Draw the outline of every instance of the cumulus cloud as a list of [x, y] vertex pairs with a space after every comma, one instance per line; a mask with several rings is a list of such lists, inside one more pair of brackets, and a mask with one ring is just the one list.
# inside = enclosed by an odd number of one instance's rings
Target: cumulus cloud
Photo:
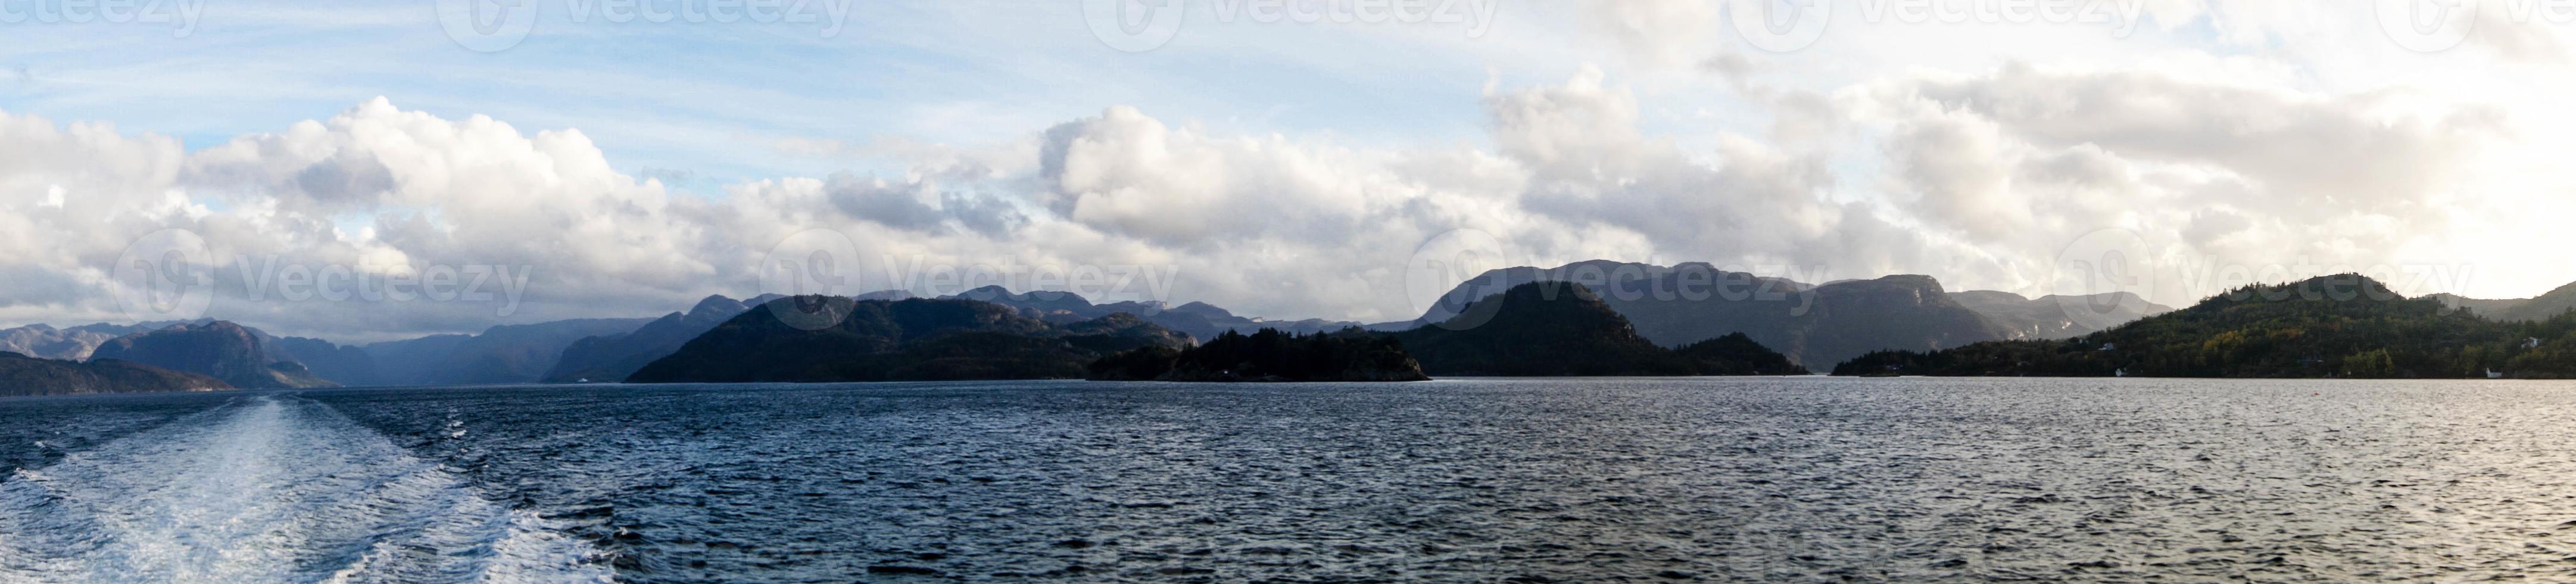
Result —
[[[1882, 130], [1881, 147], [1890, 170], [1881, 182], [1925, 227], [1994, 249], [2024, 252], [1988, 255], [1998, 272], [2029, 283], [2045, 281], [2053, 251], [2101, 228], [2129, 230], [2152, 242], [2158, 255], [2257, 266], [2296, 261], [2363, 266], [2387, 264], [2413, 242], [2457, 229], [2438, 211], [2483, 152], [2511, 136], [2503, 114], [2485, 106], [2391, 107], [2386, 95], [2333, 93], [2190, 79], [2141, 70], [2053, 69], [2014, 62], [1978, 75], [1928, 74], [1881, 82], [1845, 92], [1856, 118]], [[2160, 300], [2185, 303], [2216, 289], [2166, 290]]]
[[[2405, 103], [2388, 93], [2322, 91], [2122, 69], [2003, 64], [1983, 71], [1911, 71], [1825, 91], [1764, 88], [1733, 80], [1770, 126], [1766, 135], [1676, 135], [1662, 129], [1638, 91], [1595, 66], [1574, 67], [1561, 82], [1487, 89], [1477, 102], [1486, 134], [1478, 144], [1362, 146], [1327, 136], [1232, 132], [1117, 105], [995, 144], [936, 144], [900, 139], [779, 141], [782, 151], [896, 161], [891, 170], [744, 180], [701, 194], [617, 171], [599, 144], [577, 129], [526, 131], [490, 117], [444, 118], [373, 99], [332, 116], [187, 151], [169, 137], [0, 113], [0, 281], [0, 320], [122, 320], [110, 296], [115, 258], [144, 233], [175, 226], [203, 235], [214, 248], [223, 291], [256, 290], [269, 265], [343, 266], [369, 274], [406, 274], [445, 264], [532, 267], [523, 308], [501, 316], [489, 302], [283, 301], [235, 291], [217, 299], [214, 314], [291, 333], [338, 337], [471, 330], [501, 321], [660, 314], [709, 293], [758, 294], [763, 260], [775, 246], [813, 228], [842, 234], [860, 253], [865, 287], [952, 293], [922, 279], [921, 265], [1118, 266], [1172, 269], [1162, 301], [1204, 300], [1251, 314], [1372, 320], [1412, 317], [1402, 270], [1414, 248], [1443, 233], [1466, 228], [1494, 235], [1518, 264], [1607, 259], [1799, 268], [1805, 278], [1934, 273], [1958, 289], [1991, 287], [2043, 293], [2060, 250], [2105, 227], [2134, 231], [2161, 252], [2267, 260], [2300, 253], [2337, 261], [2380, 261], [2418, 239], [2391, 225], [2424, 221], [2482, 151], [2509, 133], [2506, 115], [2477, 105]], [[1622, 22], [1643, 28], [1662, 19], [1641, 2]], [[2163, 291], [2157, 301], [2189, 302], [2191, 291]]]
[[1630, 0], [1632, 1], [1585, 3], [1586, 24], [1616, 41], [1632, 55], [1650, 63], [1663, 64], [1682, 63], [1704, 58], [1720, 20], [1720, 6], [1726, 3], [1689, 0]]

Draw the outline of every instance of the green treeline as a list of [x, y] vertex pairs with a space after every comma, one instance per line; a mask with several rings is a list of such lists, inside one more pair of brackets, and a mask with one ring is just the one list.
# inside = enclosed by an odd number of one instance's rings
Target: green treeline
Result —
[[2576, 315], [2565, 314], [2534, 322], [2497, 322], [2449, 307], [2434, 299], [2409, 299], [2364, 276], [2345, 274], [2286, 284], [2240, 287], [2189, 308], [2071, 340], [1985, 342], [1934, 352], [1884, 351], [1866, 355], [1836, 366], [1836, 375], [2035, 376], [2107, 376], [2277, 378], [2485, 378], [2489, 371], [2516, 378], [2576, 378]]

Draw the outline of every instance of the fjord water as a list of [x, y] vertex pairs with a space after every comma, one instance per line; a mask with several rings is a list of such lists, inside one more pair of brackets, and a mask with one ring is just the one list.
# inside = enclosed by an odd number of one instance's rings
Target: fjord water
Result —
[[1456, 380], [1395, 385], [1193, 385], [1056, 382], [791, 386], [612, 386], [356, 390], [0, 400], [0, 581], [844, 581], [1041, 576], [1077, 580], [1988, 580], [2475, 580], [2491, 576], [2576, 577], [2575, 383], [1772, 378], [1703, 379]]

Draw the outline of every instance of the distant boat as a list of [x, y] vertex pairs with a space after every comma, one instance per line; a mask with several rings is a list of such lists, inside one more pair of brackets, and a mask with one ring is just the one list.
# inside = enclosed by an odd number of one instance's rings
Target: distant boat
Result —
[[2126, 377], [2125, 368], [2120, 368], [2115, 370], [2115, 377]]
[[2505, 377], [2505, 373], [2498, 372], [2490, 368], [2486, 370], [2486, 377], [2489, 379], [2501, 379]]

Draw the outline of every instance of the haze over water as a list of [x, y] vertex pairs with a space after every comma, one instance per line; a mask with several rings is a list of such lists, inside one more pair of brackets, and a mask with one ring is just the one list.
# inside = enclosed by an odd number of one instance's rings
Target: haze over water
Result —
[[0, 580], [45, 582], [105, 579], [781, 581], [1042, 576], [1076, 580], [1990, 580], [2475, 580], [2495, 576], [2576, 578], [2576, 465], [2567, 454], [2576, 383], [1769, 378], [1699, 379], [1454, 380], [1400, 385], [1199, 385], [1050, 382], [789, 386], [554, 387], [363, 390], [11, 399], [0, 410]]

